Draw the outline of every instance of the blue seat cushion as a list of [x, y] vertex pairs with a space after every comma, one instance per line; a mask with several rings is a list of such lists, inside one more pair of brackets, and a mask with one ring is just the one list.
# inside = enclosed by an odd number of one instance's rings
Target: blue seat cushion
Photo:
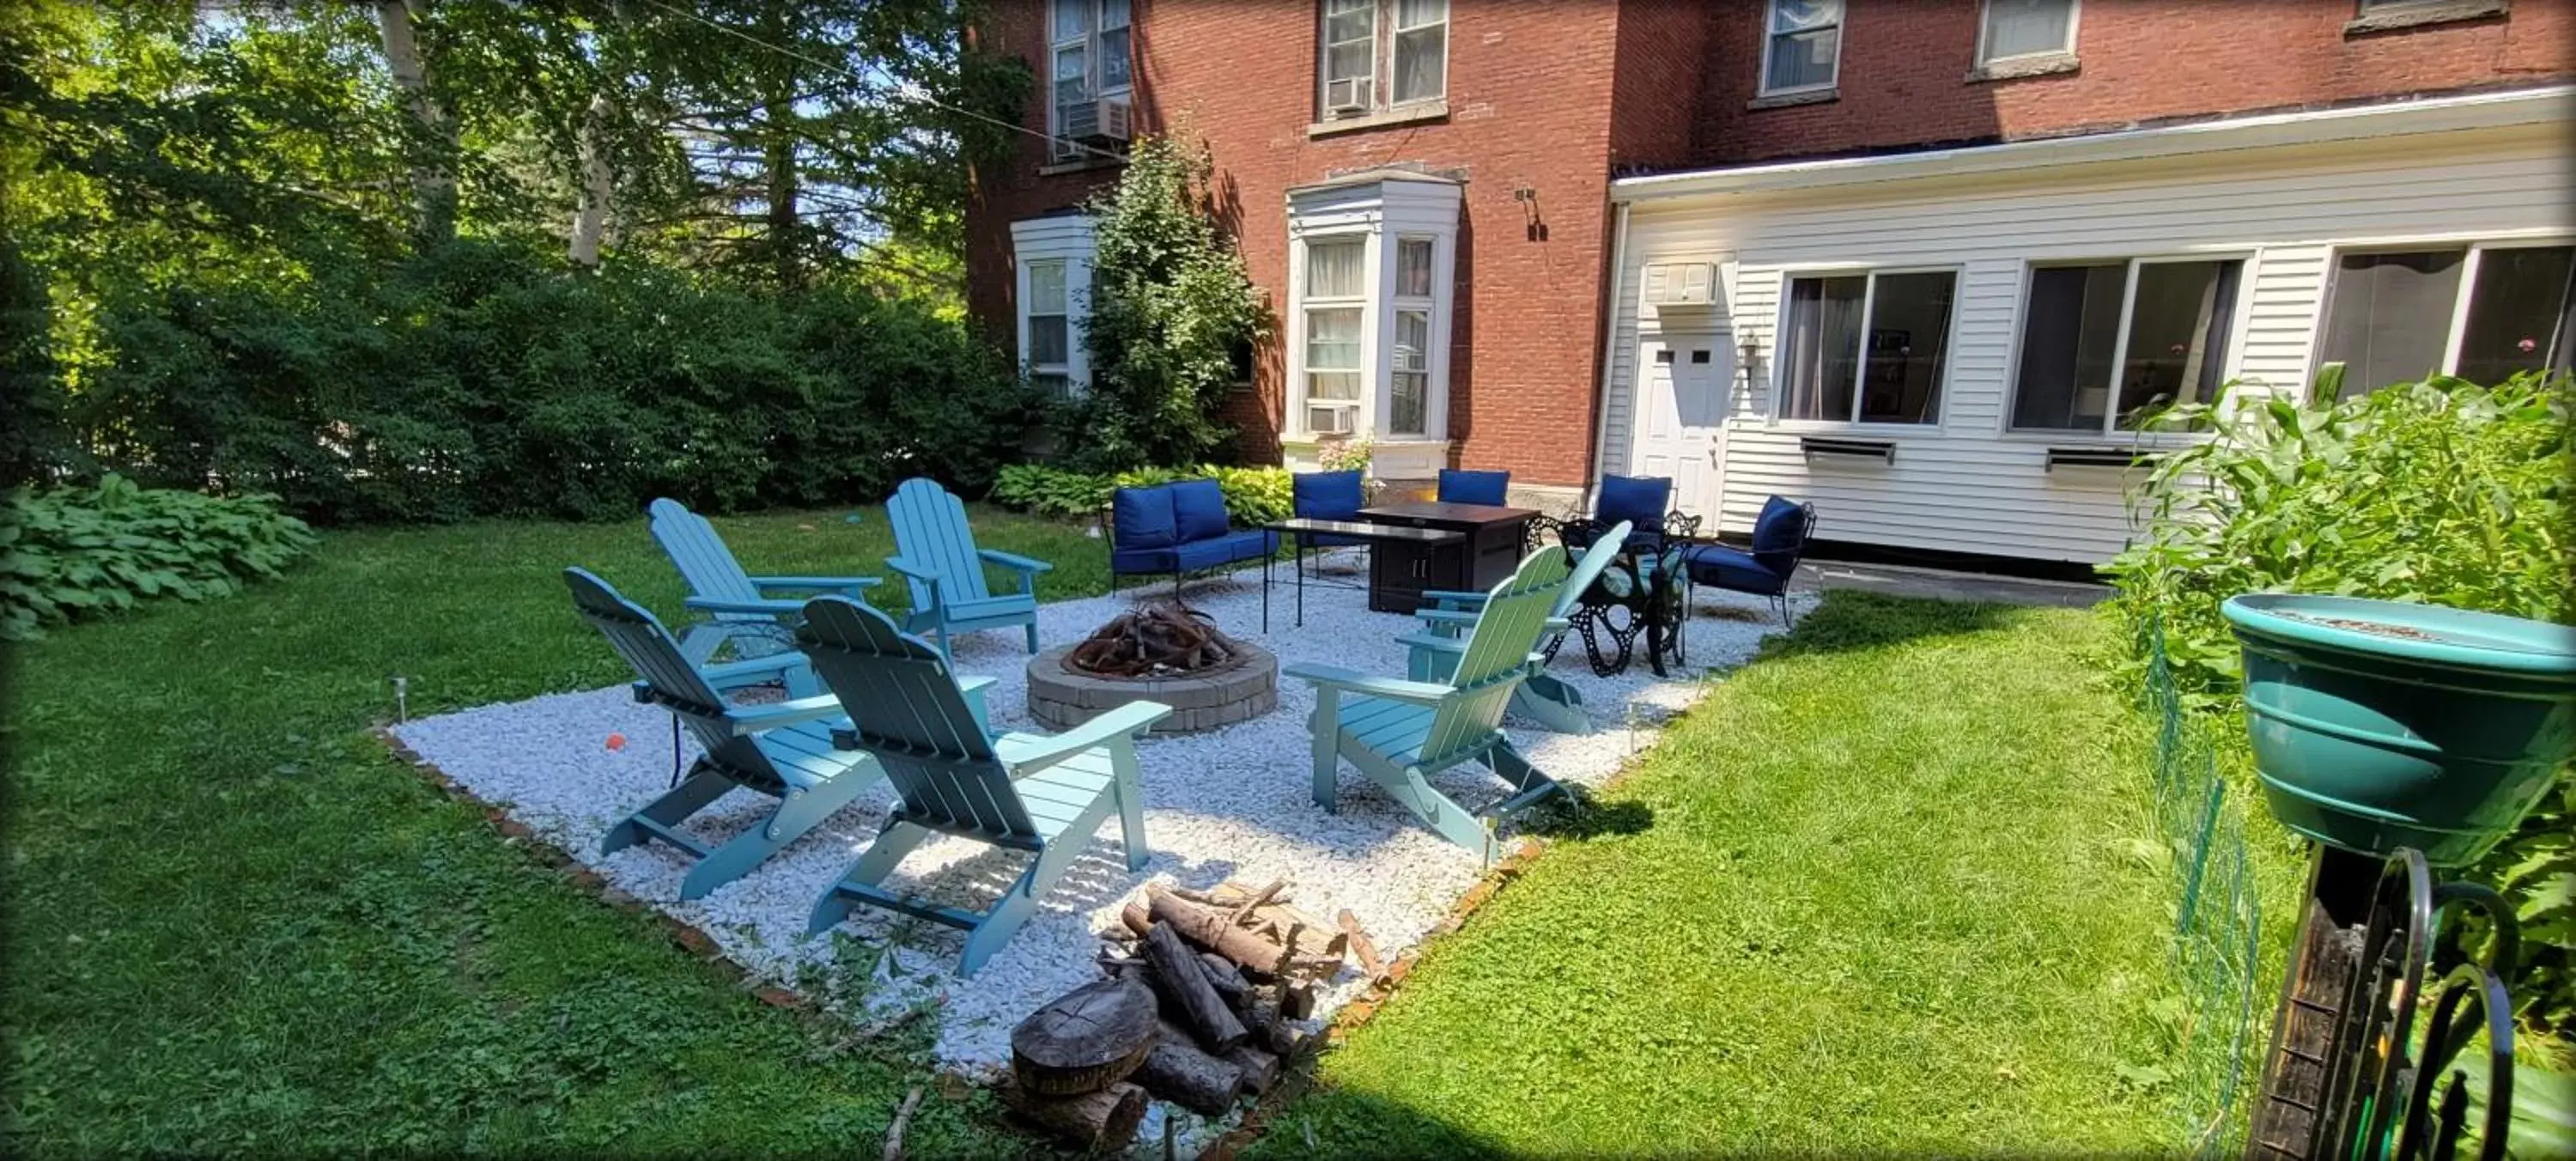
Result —
[[1178, 571], [1177, 549], [1168, 547], [1139, 549], [1121, 548], [1113, 551], [1111, 557], [1111, 569], [1114, 574], [1124, 575], [1167, 573]]
[[1214, 479], [1193, 479], [1174, 482], [1166, 486], [1170, 493], [1178, 543], [1185, 544], [1221, 537], [1231, 532], [1222, 489]]
[[1292, 476], [1292, 502], [1294, 515], [1301, 518], [1336, 520], [1352, 520], [1365, 503], [1362, 471], [1348, 471], [1299, 473]]
[[1773, 572], [1784, 573], [1793, 568], [1804, 547], [1807, 530], [1808, 508], [1775, 494], [1767, 500], [1753, 527], [1750, 546], [1753, 556]]
[[1139, 488], [1117, 488], [1113, 495], [1113, 549], [1119, 551], [1168, 548], [1179, 541], [1172, 490], [1165, 486]]
[[1499, 506], [1505, 504], [1510, 475], [1508, 470], [1479, 470], [1441, 469], [1438, 478], [1436, 497], [1439, 502]]
[[1214, 538], [1188, 542], [1177, 546], [1173, 551], [1181, 570], [1199, 570], [1247, 560], [1257, 560], [1276, 549], [1277, 533], [1259, 530], [1230, 532]]
[[1604, 475], [1595, 508], [1595, 521], [1606, 526], [1625, 520], [1631, 522], [1639, 532], [1660, 531], [1670, 500], [1672, 481], [1665, 477], [1638, 477]]
[[1695, 583], [1727, 590], [1768, 596], [1780, 594], [1785, 588], [1786, 576], [1765, 566], [1750, 553], [1726, 545], [1695, 545], [1684, 550], [1684, 557], [1690, 576]]

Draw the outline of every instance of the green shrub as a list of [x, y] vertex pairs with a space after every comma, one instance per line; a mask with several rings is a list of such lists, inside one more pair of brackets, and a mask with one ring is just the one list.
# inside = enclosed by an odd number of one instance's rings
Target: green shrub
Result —
[[200, 600], [225, 596], [253, 580], [269, 577], [308, 551], [315, 538], [305, 523], [283, 513], [272, 496], [221, 498], [186, 491], [142, 488], [112, 473], [95, 486], [13, 490], [0, 500], [0, 639], [27, 639], [40, 635], [43, 626], [124, 610], [153, 598]]
[[[2238, 654], [2218, 607], [2228, 595], [2263, 590], [2318, 592], [2433, 603], [2561, 622], [2576, 614], [2576, 579], [2569, 570], [2576, 465], [2576, 381], [2527, 375], [2490, 388], [2447, 377], [2391, 387], [2339, 403], [2305, 405], [2277, 398], [2235, 409], [2199, 405], [2176, 408], [2156, 421], [2160, 429], [2212, 428], [2215, 437], [2161, 457], [2131, 500], [2145, 534], [2108, 568], [2119, 588], [2112, 605], [2136, 630], [2160, 616], [2178, 684], [2197, 705], [2234, 711]], [[2563, 773], [2557, 790], [2470, 875], [2504, 889], [2520, 906], [2529, 966], [2515, 986], [2525, 1020], [2572, 1031], [2576, 1027], [2576, 844], [2576, 774]], [[2331, 376], [2314, 395], [2331, 397]]]
[[1048, 516], [1085, 519], [1095, 516], [1109, 501], [1114, 481], [1108, 476], [1036, 464], [1014, 464], [1001, 468], [990, 499], [1007, 507]]
[[1013, 465], [1002, 468], [990, 497], [998, 504], [1044, 515], [1087, 519], [1095, 516], [1110, 503], [1114, 488], [1150, 486], [1187, 478], [1215, 478], [1224, 494], [1231, 522], [1242, 528], [1286, 518], [1293, 512], [1291, 473], [1279, 467], [1232, 467], [1204, 464], [1189, 468], [1141, 468], [1109, 476], [1041, 465]]

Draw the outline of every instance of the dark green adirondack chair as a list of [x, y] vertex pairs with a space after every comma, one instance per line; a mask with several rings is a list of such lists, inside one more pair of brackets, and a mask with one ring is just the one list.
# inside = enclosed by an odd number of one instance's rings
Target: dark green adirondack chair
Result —
[[[991, 738], [936, 647], [902, 631], [883, 612], [844, 598], [822, 596], [807, 603], [798, 638], [816, 673], [847, 710], [851, 725], [835, 734], [837, 743], [877, 758], [901, 799], [876, 839], [844, 876], [815, 903], [808, 932], [828, 931], [860, 904], [912, 915], [968, 932], [960, 971], [970, 976], [1007, 942], [1111, 813], [1119, 815], [1128, 870], [1141, 871], [1148, 860], [1134, 736], [1173, 712], [1159, 703], [1136, 701], [1053, 738], [1013, 733]], [[977, 913], [896, 894], [880, 886], [902, 860], [932, 833], [944, 833], [1030, 854], [1031, 864], [990, 908]]]
[[[886, 506], [900, 552], [886, 563], [908, 582], [912, 608], [902, 628], [917, 634], [935, 633], [943, 656], [950, 655], [952, 634], [1018, 625], [1024, 627], [1028, 652], [1039, 650], [1035, 577], [1053, 565], [1011, 553], [977, 547], [961, 501], [932, 479], [915, 478], [904, 481]], [[989, 590], [984, 567], [988, 562], [1017, 573], [1017, 592], [996, 594]]]
[[[698, 860], [682, 880], [680, 898], [697, 899], [749, 871], [848, 803], [880, 775], [869, 756], [836, 749], [830, 731], [842, 722], [839, 703], [827, 694], [756, 706], [730, 705], [718, 690], [747, 676], [805, 670], [804, 657], [791, 652], [704, 668], [690, 664], [681, 647], [653, 615], [586, 570], [571, 567], [563, 573], [577, 608], [640, 677], [633, 687], [635, 699], [668, 709], [693, 735], [705, 751], [678, 785], [612, 828], [601, 843], [602, 855], [653, 839], [687, 852]], [[766, 822], [714, 847], [678, 829], [683, 822], [736, 787], [776, 797], [780, 805]]]
[[[1564, 552], [1548, 548], [1525, 557], [1514, 574], [1490, 592], [1468, 633], [1450, 678], [1445, 683], [1374, 677], [1337, 667], [1305, 663], [1288, 666], [1284, 673], [1314, 685], [1318, 703], [1310, 722], [1315, 800], [1330, 811], [1338, 805], [1338, 762], [1344, 758], [1443, 837], [1492, 860], [1498, 851], [1484, 818], [1505, 819], [1563, 788], [1514, 749], [1499, 726], [1507, 702], [1528, 676], [1530, 655], [1569, 576]], [[1468, 811], [1429, 785], [1426, 777], [1469, 761], [1481, 763], [1513, 785], [1513, 794], [1480, 814]]]
[[[682, 575], [690, 591], [685, 607], [708, 618], [686, 627], [679, 643], [690, 662], [704, 664], [729, 640], [739, 658], [791, 652], [792, 621], [801, 609], [803, 598], [772, 597], [772, 591], [804, 593], [831, 591], [862, 597], [864, 589], [881, 583], [879, 577], [749, 576], [709, 522], [674, 499], [660, 498], [648, 505], [650, 532]], [[791, 684], [790, 692], [801, 696], [815, 689]]]
[[[1579, 690], [1544, 671], [1555, 653], [1555, 642], [1571, 627], [1567, 617], [1578, 597], [1602, 575], [1624, 546], [1630, 525], [1624, 520], [1596, 539], [1575, 563], [1544, 624], [1540, 639], [1532, 643], [1527, 680], [1513, 692], [1509, 709], [1558, 733], [1590, 734], [1596, 727], [1584, 709]], [[1449, 680], [1467, 644], [1461, 635], [1474, 625], [1487, 599], [1487, 593], [1434, 590], [1422, 594], [1434, 606], [1416, 611], [1425, 632], [1398, 638], [1409, 647], [1408, 678], [1418, 681]]]

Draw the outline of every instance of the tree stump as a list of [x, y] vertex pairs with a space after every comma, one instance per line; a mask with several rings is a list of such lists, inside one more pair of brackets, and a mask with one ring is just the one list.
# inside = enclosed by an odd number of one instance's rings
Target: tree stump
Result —
[[1016, 1084], [1003, 1087], [1002, 1095], [1005, 1105], [1024, 1120], [1066, 1144], [1083, 1151], [1120, 1148], [1133, 1139], [1147, 1109], [1147, 1094], [1141, 1086], [1119, 1081], [1097, 1091], [1066, 1097], [1051, 1097], [1032, 1093]]
[[1184, 1024], [1209, 1051], [1227, 1051], [1244, 1041], [1248, 1032], [1208, 979], [1206, 970], [1195, 953], [1168, 924], [1157, 922], [1146, 936], [1144, 951], [1164, 989], [1177, 1008]]
[[1020, 1086], [1039, 1096], [1068, 1096], [1100, 1090], [1132, 1073], [1151, 1049], [1156, 1037], [1156, 1004], [1152, 991], [1142, 984], [1128, 979], [1106, 979], [1078, 988], [1037, 1009], [1015, 1027], [1012, 1034], [1013, 1072]]
[[1243, 1089], [1243, 1075], [1240, 1066], [1200, 1050], [1192, 1041], [1189, 1031], [1166, 1023], [1163, 1033], [1134, 1076], [1151, 1092], [1208, 1116], [1220, 1115], [1231, 1109]]

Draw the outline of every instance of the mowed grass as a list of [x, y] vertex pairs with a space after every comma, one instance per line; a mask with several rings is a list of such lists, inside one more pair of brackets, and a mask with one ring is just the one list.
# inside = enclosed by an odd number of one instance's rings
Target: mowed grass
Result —
[[1774, 653], [1725, 679], [1603, 798], [1596, 835], [1562, 841], [1431, 952], [1389, 1005], [1321, 1063], [1319, 1087], [1276, 1117], [1255, 1155], [2107, 1154], [2173, 1150], [2181, 1143], [2161, 1096], [2124, 1088], [2119, 1066], [2154, 1067], [2171, 1042], [2150, 1014], [2164, 977], [2170, 911], [2161, 869], [2142, 856], [2151, 735], [2085, 661], [2110, 632], [2097, 613], [1932, 603], [1836, 592]]
[[[346, 1151], [713, 1154], [874, 1152], [907, 1090], [933, 1081], [921, 1036], [850, 1045], [846, 1028], [774, 1010], [673, 946], [654, 924], [599, 904], [393, 760], [365, 728], [394, 714], [390, 678], [406, 677], [413, 716], [627, 679], [615, 657], [572, 612], [558, 570], [583, 564], [667, 616], [678, 613], [679, 583], [638, 521], [596, 526], [513, 523], [333, 534], [287, 578], [205, 606], [169, 605], [56, 633], [14, 657], [5, 835], [6, 977], [0, 1012], [8, 1059], [0, 1142], [12, 1156], [166, 1152], [275, 1155]], [[881, 574], [892, 543], [879, 508], [853, 526], [841, 510], [716, 521], [751, 572]], [[1058, 563], [1040, 586], [1047, 600], [1101, 591], [1106, 553], [1078, 529], [977, 509], [981, 542]], [[1014, 1155], [1024, 1150], [980, 1094], [952, 1101], [933, 1088], [907, 1134], [920, 1155]], [[901, 584], [889, 582], [877, 602], [901, 607]]]

